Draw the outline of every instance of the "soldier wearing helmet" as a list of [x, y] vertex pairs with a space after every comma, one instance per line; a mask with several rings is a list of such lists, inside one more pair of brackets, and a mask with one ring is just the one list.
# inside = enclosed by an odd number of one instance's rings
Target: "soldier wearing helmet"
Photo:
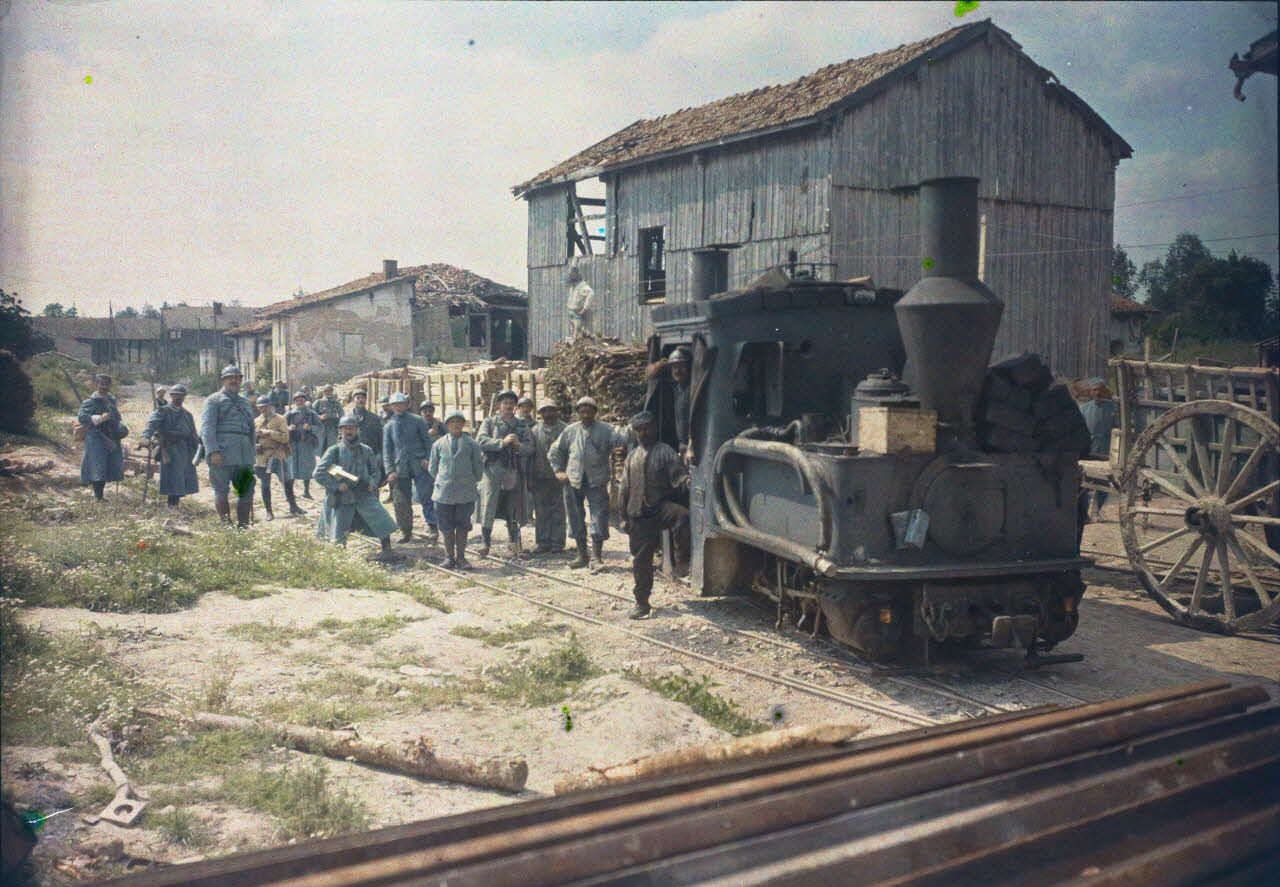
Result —
[[[611, 451], [625, 449], [630, 439], [626, 434], [605, 423], [596, 420], [597, 404], [591, 397], [582, 397], [575, 404], [579, 419], [567, 426], [550, 448], [548, 458], [557, 478], [564, 486], [565, 505], [578, 553], [577, 559], [570, 564], [570, 568], [591, 567], [592, 573], [603, 569], [603, 545], [608, 536], [609, 501], [608, 484], [611, 473], [609, 458]], [[588, 527], [586, 518], [588, 506], [590, 511], [591, 554], [588, 558], [587, 540]]]
[[396, 528], [396, 523], [378, 500], [377, 492], [380, 475], [378, 460], [372, 449], [359, 440], [359, 421], [351, 414], [338, 418], [339, 441], [325, 451], [312, 477], [327, 492], [317, 527], [318, 538], [345, 546], [348, 535], [353, 529], [378, 540], [384, 553], [390, 549], [390, 535]]
[[547, 399], [538, 408], [539, 420], [530, 431], [535, 450], [531, 458], [528, 478], [531, 495], [535, 528], [535, 555], [564, 551], [566, 540], [566, 516], [563, 490], [548, 459], [549, 449], [567, 426], [559, 416], [558, 404]]
[[237, 493], [236, 513], [237, 526], [247, 528], [251, 516], [255, 477], [255, 445], [254, 408], [240, 392], [243, 374], [237, 365], [227, 365], [220, 376], [223, 387], [206, 399], [201, 422], [201, 437], [209, 468], [209, 479], [215, 495], [215, 507], [224, 522], [230, 522], [229, 487]]
[[432, 485], [428, 469], [432, 442], [426, 424], [421, 417], [411, 410], [409, 398], [402, 392], [396, 392], [388, 399], [394, 415], [383, 425], [383, 458], [387, 481], [391, 487], [396, 520], [402, 532], [402, 542], [412, 539], [413, 505], [415, 500], [421, 503], [428, 528], [428, 541], [435, 541], [437, 534], [436, 524], [430, 507]]
[[527, 520], [527, 505], [524, 494], [524, 463], [534, 450], [529, 427], [516, 417], [515, 410], [519, 395], [507, 389], [497, 396], [498, 412], [483, 419], [475, 439], [485, 456], [484, 476], [479, 486], [477, 510], [482, 532], [482, 543], [478, 552], [483, 557], [489, 553], [493, 523], [499, 516], [506, 522], [512, 557], [521, 556], [520, 526]]
[[194, 417], [183, 405], [187, 390], [184, 385], [177, 384], [168, 389], [169, 403], [157, 408], [150, 416], [142, 436], [149, 441], [160, 467], [159, 492], [167, 497], [169, 508], [177, 508], [181, 497], [198, 492], [198, 478], [193, 458], [199, 443]]

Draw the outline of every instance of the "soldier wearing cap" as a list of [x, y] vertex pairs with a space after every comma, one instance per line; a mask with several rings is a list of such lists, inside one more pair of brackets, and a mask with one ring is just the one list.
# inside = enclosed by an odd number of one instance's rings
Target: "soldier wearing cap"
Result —
[[677, 576], [687, 575], [690, 543], [687, 509], [674, 500], [689, 486], [689, 475], [684, 463], [670, 446], [657, 440], [653, 414], [641, 411], [630, 420], [639, 442], [625, 460], [622, 474], [620, 506], [621, 528], [628, 534], [634, 584], [633, 589], [636, 604], [629, 616], [634, 619], [647, 618], [651, 612], [650, 599], [654, 575], [654, 555], [661, 549], [661, 532], [671, 530]]
[[[691, 409], [691, 354], [688, 348], [682, 345], [675, 348], [668, 358], [652, 363], [647, 369], [647, 374], [651, 381], [645, 408], [657, 417], [664, 416], [662, 399], [670, 403], [674, 425], [674, 435], [664, 431], [662, 436], [675, 442], [675, 448], [687, 465], [692, 463], [693, 455], [689, 448]], [[661, 392], [661, 401], [656, 395]]]
[[351, 414], [339, 418], [340, 441], [326, 450], [315, 469], [313, 478], [327, 491], [317, 527], [318, 538], [345, 546], [348, 534], [354, 530], [379, 540], [383, 551], [390, 549], [390, 535], [396, 528], [395, 522], [378, 500], [377, 491], [380, 472], [377, 458], [370, 447], [359, 441], [359, 421]]
[[434, 417], [435, 404], [429, 400], [425, 400], [420, 403], [419, 411], [422, 418], [427, 423], [429, 435], [433, 442], [443, 436], [447, 433], [444, 423]]
[[[416, 480], [414, 492], [416, 501], [420, 502], [424, 517], [428, 530], [428, 541], [434, 543], [439, 537], [437, 517], [432, 496], [432, 490], [435, 480], [428, 474], [425, 487], [419, 489]], [[419, 407], [419, 413], [427, 427], [428, 439], [432, 444], [447, 433], [444, 424], [434, 417], [435, 404], [428, 400], [423, 400]]]
[[[596, 420], [597, 407], [593, 398], [581, 397], [575, 405], [579, 419], [567, 426], [550, 448], [548, 458], [557, 478], [564, 486], [565, 505], [579, 557], [569, 565], [575, 569], [590, 565], [594, 573], [603, 568], [602, 550], [604, 541], [608, 538], [608, 521], [609, 505], [608, 484], [611, 473], [609, 458], [612, 450], [625, 448], [628, 443], [627, 435], [607, 424]], [[586, 509], [590, 506], [591, 556], [588, 560]]]
[[530, 460], [529, 479], [535, 527], [536, 554], [564, 551], [566, 540], [566, 516], [563, 488], [548, 460], [550, 448], [567, 426], [560, 418], [557, 404], [547, 399], [538, 408], [539, 420], [530, 431], [534, 446], [534, 453]]
[[128, 429], [122, 421], [116, 398], [110, 392], [112, 381], [111, 375], [101, 373], [94, 376], [95, 390], [81, 405], [77, 418], [79, 424], [85, 428], [84, 448], [81, 467], [81, 483], [91, 485], [95, 500], [102, 501], [106, 483], [123, 479], [123, 454], [121, 442], [128, 434]]
[[293, 491], [293, 476], [289, 471], [288, 458], [290, 454], [290, 431], [285, 417], [276, 413], [274, 403], [269, 395], [262, 395], [256, 400], [259, 416], [255, 421], [255, 473], [260, 484], [262, 498], [267, 520], [274, 520], [271, 491], [271, 478], [273, 474], [281, 480], [292, 515], [300, 515], [304, 513], [298, 506]]
[[[394, 415], [384, 424], [383, 443], [383, 457], [388, 483], [391, 487], [396, 520], [402, 532], [402, 540], [408, 542], [412, 536], [414, 492], [416, 485], [419, 502], [424, 494], [429, 496], [431, 487], [428, 482], [428, 469], [431, 446], [426, 424], [421, 417], [410, 411], [409, 397], [402, 392], [395, 392], [389, 399]], [[432, 535], [432, 526], [428, 524], [428, 535]]]
[[268, 395], [275, 408], [276, 413], [282, 416], [288, 411], [291, 399], [286, 381], [283, 379], [277, 379]]
[[199, 442], [194, 417], [183, 405], [188, 390], [184, 385], [178, 384], [168, 389], [169, 403], [157, 408], [150, 416], [142, 435], [151, 447], [159, 466], [159, 492], [166, 497], [169, 508], [176, 508], [182, 496], [190, 495], [198, 492], [198, 481], [194, 458]]
[[291, 497], [295, 480], [301, 478], [304, 484], [303, 497], [312, 499], [310, 486], [320, 448], [321, 423], [318, 416], [307, 403], [305, 392], [300, 390], [292, 396], [293, 406], [283, 415], [289, 430], [290, 451], [287, 461], [289, 479], [285, 481], [286, 496]]
[[463, 432], [466, 420], [463, 412], [456, 410], [448, 414], [445, 421], [447, 433], [432, 445], [428, 471], [435, 480], [432, 495], [447, 557], [442, 565], [448, 569], [468, 570], [470, 566], [465, 557], [467, 537], [472, 525], [472, 514], [484, 468], [483, 453], [475, 440]]
[[489, 554], [493, 522], [500, 517], [506, 522], [512, 557], [521, 556], [520, 526], [527, 519], [524, 492], [524, 461], [534, 450], [529, 428], [514, 415], [518, 397], [514, 391], [507, 390], [498, 393], [498, 413], [484, 418], [475, 439], [484, 455], [484, 476], [480, 484], [477, 508], [482, 535], [479, 553], [483, 557]]
[[334, 393], [334, 385], [325, 385], [322, 390], [324, 395], [313, 402], [312, 407], [320, 418], [321, 422], [321, 452], [325, 452], [338, 441], [338, 422], [343, 414], [342, 405]]
[[248, 526], [252, 510], [252, 499], [255, 481], [255, 431], [254, 408], [240, 392], [243, 374], [236, 365], [227, 365], [220, 375], [222, 387], [206, 399], [201, 422], [201, 437], [209, 468], [209, 479], [215, 495], [215, 508], [225, 523], [230, 521], [229, 486], [237, 492], [236, 514], [237, 524], [241, 529]]
[[155, 409], [162, 409], [167, 408], [168, 404], [166, 399], [169, 389], [162, 386], [154, 389], [154, 403]]
[[379, 488], [385, 477], [382, 467], [383, 421], [379, 416], [367, 409], [367, 392], [363, 389], [357, 389], [353, 394], [348, 414], [357, 420], [359, 440], [373, 451], [378, 460], [379, 465], [377, 478]]

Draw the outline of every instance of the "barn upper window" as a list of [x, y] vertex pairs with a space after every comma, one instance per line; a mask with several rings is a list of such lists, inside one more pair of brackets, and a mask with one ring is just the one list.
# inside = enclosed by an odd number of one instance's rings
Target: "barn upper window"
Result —
[[640, 229], [640, 273], [639, 277], [640, 289], [639, 295], [642, 302], [648, 304], [665, 302], [666, 290], [664, 227], [653, 227]]
[[606, 253], [608, 215], [605, 182], [598, 178], [569, 184], [567, 191], [567, 255], [569, 259], [579, 256], [587, 256]]

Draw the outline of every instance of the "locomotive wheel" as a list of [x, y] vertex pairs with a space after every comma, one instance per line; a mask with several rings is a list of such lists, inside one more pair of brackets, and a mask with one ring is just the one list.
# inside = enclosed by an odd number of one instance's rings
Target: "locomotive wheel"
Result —
[[[1203, 400], [1180, 405], [1160, 416], [1137, 438], [1121, 477], [1119, 517], [1122, 539], [1134, 572], [1153, 599], [1179, 622], [1203, 630], [1228, 634], [1261, 628], [1280, 620], [1280, 583], [1275, 582], [1280, 553], [1273, 544], [1280, 517], [1259, 511], [1259, 506], [1275, 500], [1280, 480], [1258, 481], [1260, 465], [1275, 465], [1280, 448], [1280, 427], [1257, 412], [1225, 400]], [[1223, 419], [1223, 448], [1238, 447], [1241, 427], [1253, 430], [1260, 439], [1247, 455], [1212, 460], [1201, 420]], [[1189, 429], [1185, 455], [1174, 446], [1175, 426], [1184, 421]], [[1165, 455], [1174, 469], [1158, 472], [1148, 467], [1157, 450]], [[1143, 502], [1142, 490], [1152, 484], [1158, 496], [1150, 502]]]

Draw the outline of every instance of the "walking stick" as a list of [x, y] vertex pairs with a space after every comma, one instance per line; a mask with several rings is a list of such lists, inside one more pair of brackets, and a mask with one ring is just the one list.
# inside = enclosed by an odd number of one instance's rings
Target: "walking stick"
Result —
[[[149, 442], [147, 448], [148, 455], [147, 460], [144, 477], [144, 487], [142, 499], [144, 507], [148, 499], [149, 487], [154, 449], [154, 443]], [[151, 374], [150, 384], [151, 388], [150, 396], [151, 404], [154, 410], [156, 401], [155, 391], [154, 374]]]

